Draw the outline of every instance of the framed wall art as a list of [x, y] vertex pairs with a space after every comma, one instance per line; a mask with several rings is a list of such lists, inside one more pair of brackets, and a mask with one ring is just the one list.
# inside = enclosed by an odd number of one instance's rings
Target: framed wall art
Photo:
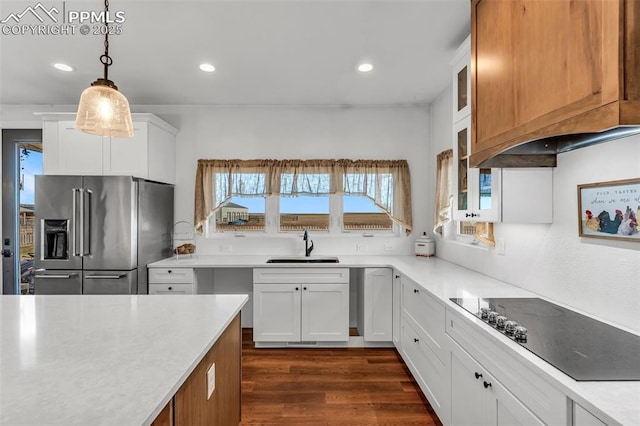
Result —
[[640, 215], [640, 178], [578, 185], [579, 237], [613, 239], [640, 242], [640, 226], [638, 222]]

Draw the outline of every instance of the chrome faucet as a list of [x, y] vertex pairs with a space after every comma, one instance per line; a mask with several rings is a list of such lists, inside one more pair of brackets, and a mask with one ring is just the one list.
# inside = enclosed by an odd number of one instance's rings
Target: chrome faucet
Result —
[[[304, 242], [305, 240], [305, 255], [306, 257], [310, 257], [310, 255], [314, 247], [313, 241], [309, 239], [308, 233], [306, 229], [304, 231], [303, 238]], [[311, 242], [311, 246], [309, 246], [309, 241]]]

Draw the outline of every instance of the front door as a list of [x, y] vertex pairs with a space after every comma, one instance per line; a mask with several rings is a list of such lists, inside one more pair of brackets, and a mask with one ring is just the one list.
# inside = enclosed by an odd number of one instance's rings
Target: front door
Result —
[[42, 129], [15, 130], [11, 129], [2, 129], [2, 136], [2, 242], [2, 294], [22, 294], [33, 293], [33, 269], [34, 243], [34, 190], [33, 175], [42, 173]]

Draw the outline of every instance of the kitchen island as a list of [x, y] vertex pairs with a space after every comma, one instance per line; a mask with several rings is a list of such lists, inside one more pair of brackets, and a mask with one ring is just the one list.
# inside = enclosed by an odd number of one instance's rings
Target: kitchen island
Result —
[[[231, 377], [233, 392], [237, 393], [237, 414], [239, 419], [240, 387], [239, 360], [241, 345], [238, 313], [249, 298], [245, 295], [208, 295], [169, 297], [140, 295], [136, 296], [71, 296], [0, 296], [0, 424], [63, 425], [150, 425], [165, 407], [170, 406], [176, 419], [180, 417], [179, 407], [192, 407], [191, 403], [177, 394], [193, 380], [193, 375], [209, 369], [202, 362], [209, 361], [218, 343], [231, 344], [238, 355], [237, 375]], [[218, 382], [215, 392], [225, 394], [224, 366], [218, 365]], [[194, 379], [205, 383], [205, 375]]]

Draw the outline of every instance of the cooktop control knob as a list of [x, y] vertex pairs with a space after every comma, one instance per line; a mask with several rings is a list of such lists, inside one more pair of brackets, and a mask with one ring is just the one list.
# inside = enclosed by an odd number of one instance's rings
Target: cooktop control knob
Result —
[[505, 334], [510, 335], [510, 336], [514, 335], [515, 329], [518, 325], [519, 324], [515, 321], [511, 320], [507, 320], [504, 324], [504, 328]]
[[484, 307], [486, 308], [481, 308], [480, 314], [480, 318], [486, 321], [488, 319], [488, 315], [490, 311], [490, 308], [488, 308]]
[[514, 334], [514, 338], [519, 341], [525, 342], [527, 339], [527, 329], [524, 327], [519, 325], [515, 327]]
[[505, 324], [507, 320], [507, 317], [502, 315], [498, 315], [496, 319], [496, 328], [502, 330], [505, 328]]
[[495, 325], [497, 320], [498, 315], [499, 316], [498, 312], [492, 311], [491, 310], [488, 314], [488, 320], [489, 324]]

